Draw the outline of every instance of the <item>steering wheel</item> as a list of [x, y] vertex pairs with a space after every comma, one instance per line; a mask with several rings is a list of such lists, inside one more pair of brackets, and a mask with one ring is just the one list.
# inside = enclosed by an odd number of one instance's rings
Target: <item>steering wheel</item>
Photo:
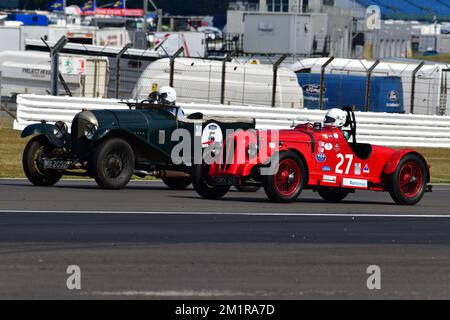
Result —
[[352, 138], [354, 144], [355, 142], [356, 144], [356, 127], [357, 129], [355, 113], [351, 107], [345, 107], [341, 109], [346, 112], [347, 112], [347, 118], [346, 122], [344, 126], [345, 127], [349, 126], [351, 130], [347, 130]]

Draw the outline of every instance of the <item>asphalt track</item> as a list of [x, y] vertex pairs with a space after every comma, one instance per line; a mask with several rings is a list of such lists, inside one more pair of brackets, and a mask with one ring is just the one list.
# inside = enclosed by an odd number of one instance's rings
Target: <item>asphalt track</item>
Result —
[[[0, 180], [0, 298], [75, 299], [133, 298], [156, 299], [198, 298], [277, 299], [342, 298], [346, 299], [417, 298], [450, 298], [450, 186], [438, 186], [416, 207], [395, 206], [387, 193], [358, 192], [340, 204], [326, 204], [314, 193], [305, 191], [298, 203], [283, 205], [268, 202], [263, 191], [248, 193], [233, 191], [221, 201], [201, 200], [192, 189], [184, 191], [169, 191], [159, 182], [134, 182], [127, 189], [119, 191], [100, 191], [92, 181], [65, 181], [52, 188], [34, 188], [26, 180]], [[82, 275], [82, 290], [69, 291], [66, 286], [68, 265], [79, 265]], [[378, 265], [381, 269], [381, 290], [369, 291], [366, 285], [368, 265]]]

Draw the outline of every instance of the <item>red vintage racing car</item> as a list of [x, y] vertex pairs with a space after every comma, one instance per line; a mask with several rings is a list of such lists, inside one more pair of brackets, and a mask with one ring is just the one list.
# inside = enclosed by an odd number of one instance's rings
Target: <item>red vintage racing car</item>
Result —
[[[193, 169], [193, 183], [198, 194], [207, 199], [219, 199], [225, 195], [232, 185], [249, 186], [263, 186], [269, 199], [275, 202], [287, 203], [295, 201], [304, 189], [311, 189], [318, 192], [323, 199], [330, 202], [339, 202], [349, 194], [358, 190], [389, 191], [396, 204], [413, 205], [418, 203], [426, 191], [431, 191], [430, 178], [430, 168], [424, 157], [416, 151], [409, 149], [396, 150], [391, 148], [360, 143], [356, 142], [356, 125], [355, 114], [350, 108], [346, 108], [347, 116], [346, 130], [325, 126], [320, 123], [307, 123], [299, 125], [290, 130], [274, 130], [238, 131], [228, 136], [223, 144], [220, 159], [210, 164], [196, 165]], [[348, 141], [343, 133], [345, 131], [349, 137]], [[239, 152], [240, 147], [245, 152]]]

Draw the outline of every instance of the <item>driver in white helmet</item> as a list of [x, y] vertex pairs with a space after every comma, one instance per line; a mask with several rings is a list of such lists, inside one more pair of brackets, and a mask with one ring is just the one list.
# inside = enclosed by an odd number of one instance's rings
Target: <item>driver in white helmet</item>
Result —
[[167, 109], [166, 110], [179, 117], [184, 117], [185, 115], [182, 109], [180, 108], [175, 107], [176, 105], [176, 101], [177, 97], [176, 92], [172, 87], [168, 86], [162, 86], [157, 92], [156, 96], [153, 100], [154, 103], [163, 105], [167, 107]]
[[350, 134], [346, 131], [341, 130], [345, 125], [347, 121], [347, 114], [346, 112], [342, 110], [337, 108], [334, 108], [329, 110], [325, 116], [324, 121], [324, 126], [330, 126], [335, 127], [340, 129], [347, 140], [350, 138]]

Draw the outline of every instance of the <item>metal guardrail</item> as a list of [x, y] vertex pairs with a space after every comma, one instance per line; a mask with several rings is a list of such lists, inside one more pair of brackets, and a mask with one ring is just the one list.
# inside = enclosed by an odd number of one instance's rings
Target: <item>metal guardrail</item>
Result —
[[[403, 114], [373, 113], [366, 112], [356, 112], [356, 117], [358, 124], [358, 140], [362, 142], [388, 146], [432, 147], [443, 148], [450, 148], [450, 117]], [[14, 123], [14, 129], [21, 130], [27, 125], [45, 120], [49, 122], [64, 121], [70, 124], [74, 116], [83, 109], [93, 110], [98, 109], [127, 109], [126, 105], [120, 104], [119, 100], [105, 99], [59, 97], [32, 95], [19, 95], [17, 99], [17, 119]], [[218, 105], [201, 104], [180, 104], [186, 114], [201, 112], [208, 116], [217, 116], [255, 118], [258, 129], [286, 129], [291, 127], [293, 120], [322, 121], [325, 111], [316, 110], [281, 108]]]

